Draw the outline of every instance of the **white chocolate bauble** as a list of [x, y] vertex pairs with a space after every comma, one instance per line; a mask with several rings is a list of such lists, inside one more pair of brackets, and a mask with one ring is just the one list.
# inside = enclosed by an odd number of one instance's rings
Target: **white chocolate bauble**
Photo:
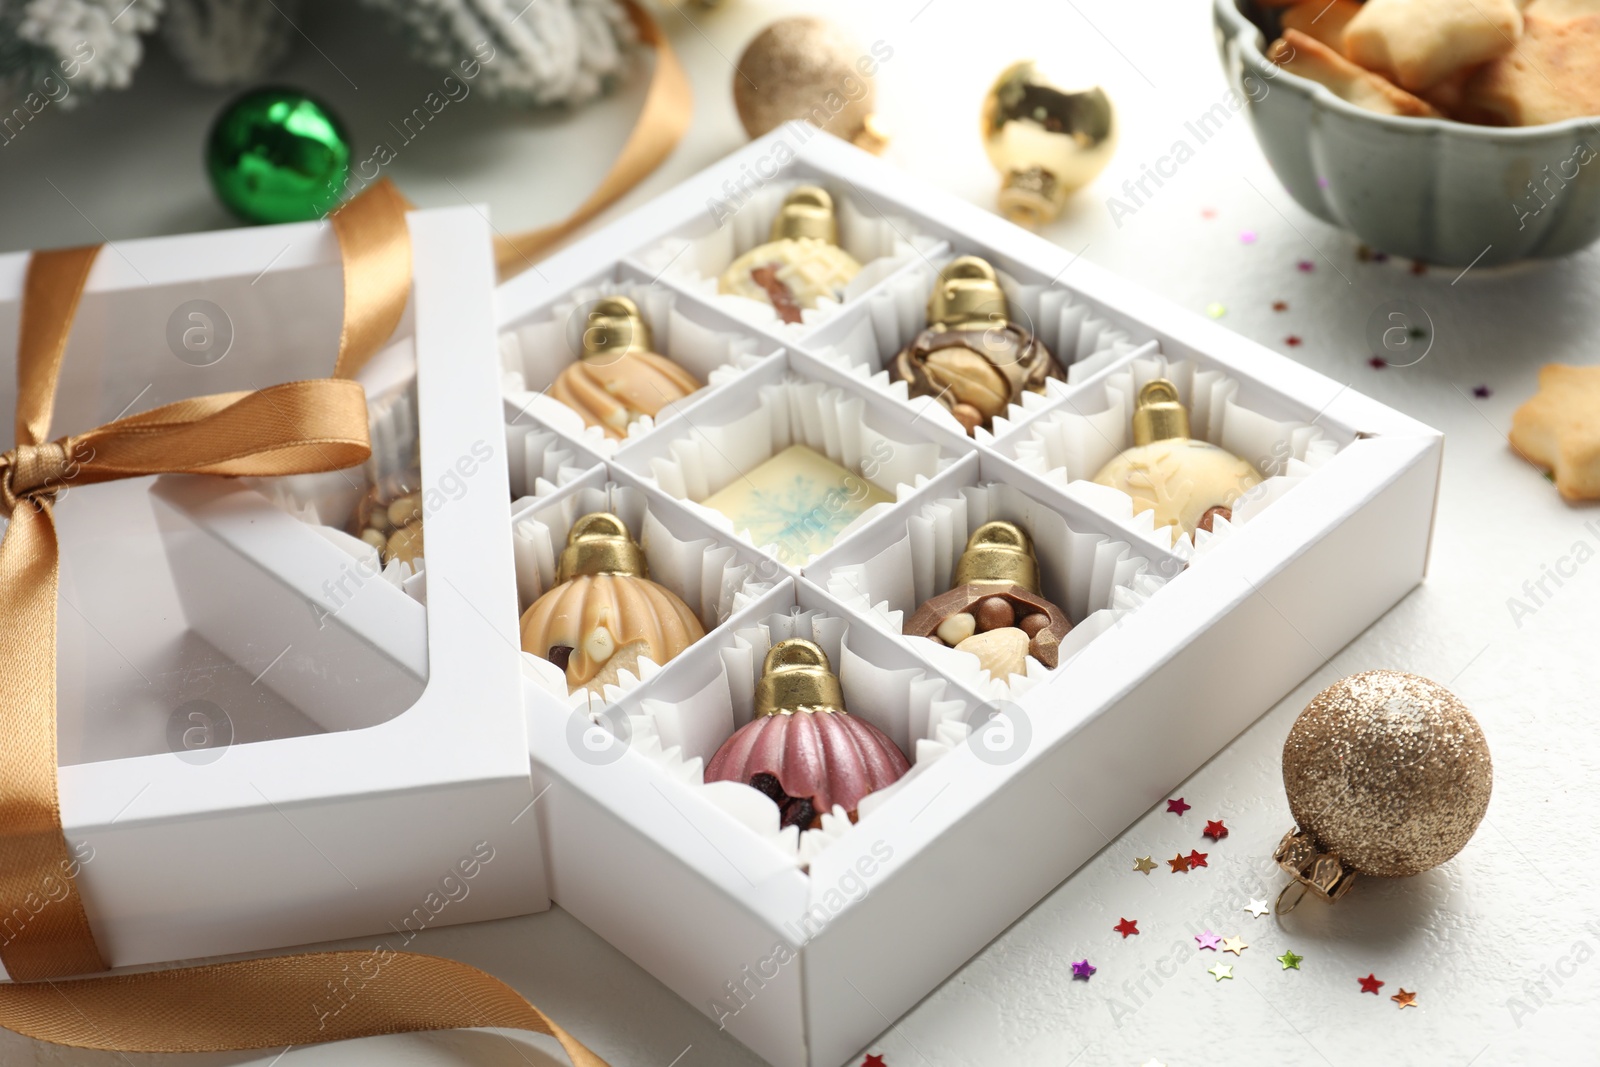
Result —
[[838, 245], [815, 238], [785, 238], [765, 243], [739, 257], [724, 271], [719, 280], [719, 292], [771, 303], [770, 293], [753, 276], [754, 271], [764, 267], [774, 267], [777, 279], [787, 287], [799, 307], [812, 310], [822, 298], [841, 300], [845, 288], [861, 269], [861, 263]]
[[1229, 507], [1245, 491], [1262, 481], [1250, 463], [1213, 444], [1189, 438], [1169, 438], [1130, 448], [1106, 465], [1094, 479], [1096, 483], [1121, 490], [1133, 499], [1135, 514], [1154, 510], [1156, 527], [1177, 526], [1186, 534], [1192, 534], [1207, 510], [1220, 506]]

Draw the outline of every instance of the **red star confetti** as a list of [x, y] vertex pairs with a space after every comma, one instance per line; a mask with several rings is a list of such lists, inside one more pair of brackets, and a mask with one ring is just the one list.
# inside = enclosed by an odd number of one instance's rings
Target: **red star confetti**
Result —
[[1387, 362], [1381, 357], [1375, 355], [1368, 360], [1369, 366], [1376, 370], [1381, 370], [1388, 366]]
[[1402, 1010], [1408, 1007], [1415, 1007], [1416, 992], [1407, 992], [1402, 986], [1397, 994], [1390, 997], [1391, 1000], [1397, 1003]]
[[1288, 302], [1280, 300], [1274, 302], [1272, 305], [1272, 309], [1276, 312], [1283, 312], [1288, 310], [1289, 306]]
[[1302, 343], [1302, 339], [1297, 335], [1289, 335], [1285, 340], [1285, 344], [1290, 347], [1299, 347]]
[[1424, 262], [1420, 261], [1414, 261], [1410, 267], [1410, 271], [1413, 275], [1420, 276], [1425, 275], [1428, 269], [1428, 265]]
[[862, 1063], [861, 1067], [886, 1067], [884, 1060], [882, 1055], [867, 1055]]
[[1228, 835], [1229, 831], [1221, 820], [1209, 820], [1206, 825], [1202, 835], [1218, 841]]
[[1204, 867], [1208, 866], [1207, 859], [1208, 854], [1192, 850], [1187, 859], [1190, 868]]
[[1361, 986], [1361, 993], [1371, 993], [1377, 995], [1381, 986], [1385, 984], [1382, 980], [1377, 980], [1373, 974], [1369, 973], [1367, 977], [1358, 979]]
[[1180, 853], [1172, 859], [1167, 861], [1171, 869], [1172, 873], [1187, 872], [1189, 869], [1189, 860]]
[[1181, 816], [1193, 806], [1186, 803], [1184, 799], [1181, 797], [1167, 800], [1167, 811]]
[[1201, 216], [1206, 219], [1215, 219], [1218, 213], [1214, 208], [1205, 208], [1201, 210]]
[[1308, 260], [1302, 260], [1297, 263], [1297, 269], [1303, 273], [1310, 273], [1314, 271], [1315, 267], [1315, 262]]
[[1240, 232], [1239, 239], [1242, 244], [1251, 245], [1257, 242], [1257, 235], [1254, 231], [1248, 230]]
[[1195, 939], [1198, 943], [1201, 950], [1209, 950], [1216, 951], [1221, 944], [1223, 939], [1209, 930], [1207, 930], [1201, 934], [1195, 935]]
[[1486, 385], [1479, 385], [1473, 388], [1473, 394], [1476, 398], [1483, 399], [1487, 399], [1492, 395], [1490, 387]]
[[1113, 927], [1114, 931], [1119, 932], [1125, 940], [1129, 935], [1138, 935], [1140, 932], [1137, 927], [1137, 921], [1121, 918], [1118, 924]]
[[1087, 959], [1082, 960], [1072, 963], [1073, 978], [1088, 981], [1093, 974], [1098, 970], [1091, 965]]

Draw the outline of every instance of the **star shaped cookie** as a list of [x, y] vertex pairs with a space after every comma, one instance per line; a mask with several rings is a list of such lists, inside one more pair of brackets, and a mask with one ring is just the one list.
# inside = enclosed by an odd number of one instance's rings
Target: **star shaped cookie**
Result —
[[1578, 367], [1550, 363], [1540, 370], [1538, 393], [1515, 412], [1509, 439], [1514, 449], [1525, 458], [1552, 471], [1557, 488], [1567, 501], [1600, 500], [1600, 366]]

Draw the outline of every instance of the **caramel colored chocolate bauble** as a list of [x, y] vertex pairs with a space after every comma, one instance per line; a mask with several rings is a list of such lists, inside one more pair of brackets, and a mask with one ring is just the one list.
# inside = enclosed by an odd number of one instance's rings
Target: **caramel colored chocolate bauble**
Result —
[[549, 390], [552, 396], [577, 412], [587, 425], [599, 427], [611, 439], [625, 438], [629, 424], [641, 416], [655, 416], [666, 406], [684, 398], [703, 387], [692, 374], [668, 358], [650, 350], [652, 335], [633, 301], [623, 297], [609, 297], [599, 301], [587, 316], [580, 359], [562, 370]]
[[670, 590], [649, 579], [644, 554], [617, 516], [596, 512], [575, 522], [561, 558], [557, 584], [543, 595], [521, 616], [521, 645], [523, 650], [556, 663], [565, 670], [570, 692], [586, 688], [599, 693], [603, 684], [616, 682], [619, 669], [625, 667], [637, 675], [637, 660], [643, 655], [662, 666], [705, 635], [704, 627], [688, 606]]
[[1342, 679], [1315, 697], [1294, 723], [1283, 748], [1283, 774], [1291, 812], [1310, 846], [1358, 874], [1383, 877], [1412, 876], [1444, 863], [1466, 846], [1485, 814], [1492, 790], [1492, 761], [1484, 735], [1471, 713], [1455, 695], [1431, 679], [1380, 669]]

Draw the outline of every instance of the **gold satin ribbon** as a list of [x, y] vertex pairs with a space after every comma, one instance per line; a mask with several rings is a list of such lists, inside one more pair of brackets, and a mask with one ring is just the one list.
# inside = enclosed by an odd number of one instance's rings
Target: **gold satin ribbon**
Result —
[[499, 235], [495, 241], [497, 267], [502, 281], [527, 268], [546, 251], [604, 210], [655, 170], [676, 148], [691, 123], [693, 108], [693, 91], [681, 64], [655, 19], [635, 0], [624, 0], [640, 41], [656, 50], [656, 65], [644, 103], [633, 129], [614, 163], [592, 194], [569, 217], [548, 226], [509, 236]]
[[78, 867], [62, 831], [57, 783], [56, 720], [56, 638], [59, 549], [52, 506], [60, 489], [159, 473], [269, 476], [335, 470], [359, 464], [370, 456], [365, 393], [351, 376], [393, 332], [410, 294], [411, 254], [403, 200], [387, 181], [375, 185], [332, 216], [344, 268], [345, 303], [336, 377], [183, 400], [54, 441], [47, 438], [67, 339], [98, 247], [37, 252], [29, 262], [19, 328], [16, 447], [0, 456], [0, 512], [11, 518], [0, 545], [0, 769], [0, 956], [12, 983], [0, 984], [0, 1026], [39, 1040], [77, 1047], [145, 1052], [217, 1051], [305, 1044], [390, 1033], [481, 1026], [519, 1028], [554, 1036], [578, 1067], [606, 1065], [504, 983], [455, 961], [390, 951], [317, 953], [68, 981], [49, 979], [106, 970], [75, 882]]

